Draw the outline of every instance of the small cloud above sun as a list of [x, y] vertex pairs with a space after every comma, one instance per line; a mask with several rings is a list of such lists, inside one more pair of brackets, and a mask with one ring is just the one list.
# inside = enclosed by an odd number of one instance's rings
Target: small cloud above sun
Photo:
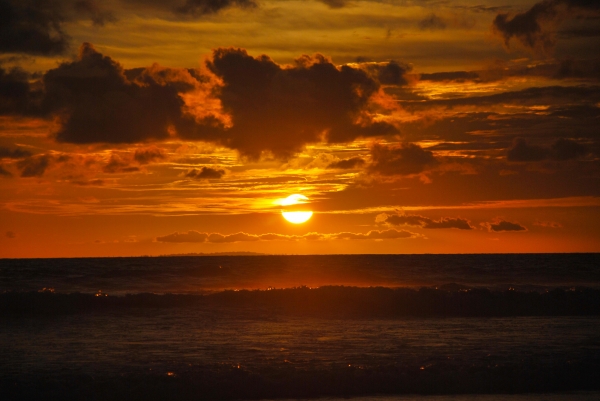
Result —
[[313, 216], [313, 211], [307, 209], [309, 201], [306, 196], [299, 194], [294, 194], [283, 199], [279, 199], [276, 203], [282, 206], [281, 215], [289, 222], [295, 224], [302, 224], [309, 220]]

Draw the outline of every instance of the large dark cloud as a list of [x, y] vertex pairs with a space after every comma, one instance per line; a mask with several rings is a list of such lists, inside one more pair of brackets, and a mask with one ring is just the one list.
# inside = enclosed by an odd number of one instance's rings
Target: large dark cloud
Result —
[[443, 217], [438, 220], [434, 220], [421, 215], [395, 214], [388, 214], [384, 213], [377, 216], [376, 220], [378, 223], [382, 223], [394, 226], [401, 225], [417, 226], [428, 229], [441, 229], [452, 228], [464, 230], [470, 230], [474, 228], [467, 219], [457, 218]]
[[408, 64], [392, 60], [385, 63], [362, 63], [360, 67], [370, 73], [372, 77], [384, 85], [396, 85], [403, 86], [408, 84], [409, 82], [407, 75], [412, 69], [412, 66]]
[[[169, 137], [169, 128], [181, 118], [184, 103], [179, 94], [183, 85], [193, 89], [193, 83], [185, 84], [176, 79], [166, 82], [154, 78], [151, 71], [147, 71], [134, 81], [128, 79], [124, 74], [123, 68], [115, 61], [99, 53], [89, 44], [82, 44], [78, 60], [64, 64], [46, 73], [43, 79], [45, 90], [43, 105], [46, 110], [61, 117], [61, 126], [56, 135], [56, 141], [74, 143], [130, 143], [141, 142], [152, 139], [165, 139]], [[193, 81], [188, 73], [187, 79]]]
[[519, 162], [529, 162], [547, 160], [556, 160], [561, 161], [579, 158], [588, 154], [589, 150], [587, 146], [570, 139], [560, 138], [553, 143], [550, 147], [537, 146], [531, 144], [522, 138], [516, 138], [512, 146], [507, 152], [507, 160]]
[[103, 10], [94, 0], [0, 0], [0, 52], [11, 53], [23, 53], [37, 55], [56, 55], [65, 53], [69, 47], [69, 36], [64, 30], [65, 22], [76, 19], [90, 19], [95, 25], [102, 25], [106, 22], [116, 20], [110, 12]]
[[600, 9], [600, 3], [592, 0], [543, 0], [524, 12], [511, 15], [507, 13], [501, 13], [497, 15], [493, 22], [493, 28], [504, 40], [507, 47], [512, 39], [515, 38], [525, 46], [534, 49], [540, 49], [546, 51], [553, 47], [555, 43], [554, 28], [547, 26], [551, 23], [559, 23], [567, 18], [576, 17], [582, 17], [591, 14], [597, 16]]
[[370, 172], [378, 173], [384, 175], [408, 175], [421, 173], [428, 167], [435, 165], [437, 162], [432, 152], [424, 149], [417, 145], [412, 143], [405, 143], [398, 146], [391, 146], [379, 144], [375, 144], [371, 149], [372, 162], [369, 168]]
[[231, 116], [232, 126], [223, 132], [200, 130], [180, 131], [184, 138], [203, 139], [211, 138], [252, 158], [258, 158], [263, 150], [269, 151], [278, 157], [286, 157], [302, 148], [305, 144], [324, 140], [330, 143], [349, 141], [361, 137], [390, 134], [397, 132], [395, 127], [385, 122], [375, 122], [367, 112], [372, 98], [380, 90], [380, 84], [364, 70], [347, 66], [337, 67], [322, 55], [304, 56], [298, 59], [293, 67], [282, 67], [265, 55], [254, 58], [242, 49], [216, 49], [213, 55], [213, 59], [207, 62], [208, 68], [224, 82], [218, 94], [225, 112]]

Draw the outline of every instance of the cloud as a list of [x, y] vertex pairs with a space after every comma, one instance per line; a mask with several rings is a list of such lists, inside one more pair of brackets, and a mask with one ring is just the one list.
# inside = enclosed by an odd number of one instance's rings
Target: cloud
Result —
[[156, 238], [156, 242], [161, 242], [182, 243], [186, 242], [197, 243], [223, 243], [244, 242], [267, 241], [316, 241], [339, 240], [379, 240], [392, 239], [415, 238], [421, 235], [402, 230], [388, 229], [390, 230], [373, 230], [366, 233], [354, 233], [346, 232], [329, 234], [317, 233], [312, 232], [302, 235], [287, 235], [271, 233], [265, 234], [249, 234], [241, 232], [233, 234], [203, 233], [192, 230], [185, 233], [176, 232], [168, 235]]
[[420, 30], [442, 30], [447, 27], [447, 23], [445, 20], [433, 13], [432, 13], [418, 23]]
[[252, 58], [244, 49], [222, 48], [214, 51], [212, 60], [207, 61], [207, 66], [223, 83], [218, 93], [223, 109], [231, 118], [232, 126], [228, 128], [218, 124], [180, 132], [183, 138], [217, 141], [230, 148], [238, 150], [242, 155], [255, 159], [259, 158], [263, 151], [267, 151], [280, 158], [285, 158], [302, 149], [305, 144], [325, 141], [331, 143], [347, 142], [357, 138], [397, 133], [397, 129], [388, 123], [375, 121], [369, 111], [374, 95], [385, 96], [380, 93], [380, 84], [364, 70], [347, 66], [338, 67], [322, 55], [298, 57], [293, 66], [282, 67], [265, 55]]
[[403, 86], [409, 84], [409, 79], [407, 75], [412, 69], [412, 65], [392, 60], [386, 63], [375, 63], [371, 62], [367, 63], [361, 63], [359, 67], [368, 72], [371, 77], [384, 85], [394, 85]]
[[189, 242], [193, 243], [198, 242], [205, 242], [208, 237], [208, 234], [195, 231], [191, 230], [186, 233], [181, 233], [177, 232], [164, 236], [156, 238], [156, 241], [161, 242], [184, 243]]
[[390, 214], [382, 213], [375, 218], [378, 223], [383, 223], [394, 226], [403, 225], [418, 226], [427, 229], [439, 229], [452, 228], [464, 230], [470, 230], [474, 228], [467, 219], [457, 218], [443, 217], [436, 221], [426, 217], [418, 215], [410, 215]]
[[515, 38], [526, 47], [546, 52], [553, 48], [555, 44], [554, 30], [556, 26], [566, 19], [587, 16], [597, 16], [600, 9], [600, 3], [588, 0], [544, 0], [535, 4], [527, 11], [511, 15], [507, 13], [501, 13], [496, 16], [492, 25], [495, 32], [504, 39], [505, 44], [508, 48], [511, 40]]
[[136, 149], [134, 155], [134, 160], [141, 164], [147, 164], [160, 160], [167, 158], [163, 150], [155, 146], [152, 146], [147, 148], [141, 149]]
[[5, 234], [7, 238], [12, 239], [16, 238], [16, 236], [17, 236], [15, 232], [11, 231], [7, 231]]
[[121, 65], [96, 51], [91, 44], [85, 43], [81, 46], [78, 60], [70, 63], [65, 63], [55, 69], [48, 71], [43, 78], [45, 89], [44, 104], [46, 108], [61, 117], [61, 126], [56, 135], [56, 140], [60, 142], [79, 143], [133, 143], [168, 138], [170, 127], [182, 119], [182, 109], [184, 102], [178, 93], [184, 88], [192, 90], [196, 81], [186, 70], [160, 75], [161, 71], [157, 66], [145, 70], [133, 80], [127, 78]]
[[216, 169], [209, 167], [204, 166], [199, 169], [191, 169], [185, 173], [184, 177], [199, 180], [220, 179], [226, 174], [225, 170], [220, 169]]
[[89, 0], [0, 0], [0, 52], [9, 53], [19, 53], [48, 56], [64, 54], [68, 50], [70, 37], [64, 30], [65, 22], [82, 19], [89, 19], [96, 25], [103, 25], [107, 22], [116, 21], [112, 13], [103, 10], [95, 1]]
[[483, 223], [482, 225], [487, 228], [490, 232], [507, 232], [511, 231], [516, 232], [523, 231], [527, 231], [527, 228], [518, 223], [515, 223], [499, 219], [492, 223]]
[[117, 173], [127, 173], [139, 171], [139, 167], [131, 166], [131, 160], [125, 159], [121, 156], [116, 153], [112, 153], [108, 163], [103, 167], [102, 171], [106, 173], [112, 174]]
[[421, 81], [429, 81], [436, 82], [453, 81], [459, 82], [470, 81], [474, 81], [479, 80], [480, 76], [478, 72], [468, 71], [456, 71], [452, 72], [448, 72], [426, 73], [420, 74], [419, 79]]
[[7, 70], [0, 68], [0, 114], [28, 114], [33, 112], [35, 107], [35, 102], [39, 100], [40, 92], [32, 89], [29, 80], [32, 77], [26, 72], [19, 68], [14, 68]]
[[507, 160], [519, 162], [527, 162], [547, 160], [555, 160], [562, 161], [579, 158], [588, 154], [589, 152], [588, 148], [584, 145], [569, 139], [560, 138], [549, 147], [545, 147], [532, 145], [522, 138], [516, 138], [513, 143], [512, 147], [507, 150]]
[[20, 177], [41, 177], [49, 166], [50, 165], [51, 157], [48, 155], [40, 155], [38, 156], [31, 156], [17, 162], [17, 166], [21, 171]]
[[31, 152], [19, 148], [13, 149], [8, 148], [4, 147], [0, 147], [0, 159], [4, 158], [13, 159], [18, 159], [28, 157], [32, 155]]
[[222, 10], [228, 8], [236, 7], [244, 9], [257, 8], [257, 2], [254, 0], [186, 0], [184, 4], [174, 9], [178, 13], [197, 17], [217, 13]]
[[359, 157], [352, 157], [352, 158], [340, 160], [335, 162], [333, 162], [327, 165], [326, 168], [331, 169], [351, 169], [363, 166], [365, 164], [365, 160]]
[[533, 224], [533, 225], [546, 228], [560, 228], [564, 227], [560, 223], [552, 221], [535, 221]]
[[3, 167], [5, 166], [0, 165], [0, 176], [7, 177], [12, 177], [12, 173], [11, 173]]
[[346, 6], [349, 2], [349, 0], [317, 0], [327, 5], [331, 8], [333, 9], [342, 8]]
[[425, 150], [416, 144], [410, 143], [405, 143], [395, 147], [375, 143], [371, 149], [372, 162], [368, 168], [370, 172], [377, 173], [384, 175], [404, 175], [417, 174], [424, 171], [428, 167], [437, 163], [437, 162], [431, 151]]

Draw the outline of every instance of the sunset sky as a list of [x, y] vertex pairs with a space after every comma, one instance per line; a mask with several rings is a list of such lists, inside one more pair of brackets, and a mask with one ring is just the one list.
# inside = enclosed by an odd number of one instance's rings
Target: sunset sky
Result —
[[[244, 251], [281, 254], [360, 253], [600, 252], [600, 2], [589, 0], [449, 0], [445, 1], [377, 0], [0, 0], [0, 257], [130, 256]], [[298, 206], [314, 213], [307, 222], [295, 225], [282, 218], [283, 200], [293, 194], [305, 195]]]

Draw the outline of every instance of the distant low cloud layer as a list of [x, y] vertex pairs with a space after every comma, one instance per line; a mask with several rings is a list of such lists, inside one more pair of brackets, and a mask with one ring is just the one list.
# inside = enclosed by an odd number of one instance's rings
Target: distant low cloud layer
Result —
[[313, 232], [302, 235], [288, 235], [271, 233], [258, 235], [241, 232], [233, 234], [205, 233], [192, 230], [187, 232], [181, 233], [177, 232], [156, 238], [156, 242], [186, 243], [190, 242], [195, 243], [222, 243], [264, 241], [314, 241], [337, 240], [379, 240], [392, 239], [415, 238], [420, 236], [417, 234], [402, 230], [388, 229], [390, 230], [372, 230], [365, 234], [359, 233], [344, 232], [331, 234], [317, 233]]
[[499, 219], [494, 222], [490, 223], [484, 223], [483, 226], [487, 228], [490, 232], [514, 232], [527, 231], [527, 228], [516, 222], [512, 222], [504, 220]]
[[443, 229], [452, 228], [464, 230], [470, 230], [474, 228], [466, 219], [459, 218], [443, 217], [438, 220], [434, 220], [421, 215], [399, 214], [389, 214], [383, 213], [376, 217], [376, 222], [394, 226], [401, 225], [418, 226], [427, 229]]

